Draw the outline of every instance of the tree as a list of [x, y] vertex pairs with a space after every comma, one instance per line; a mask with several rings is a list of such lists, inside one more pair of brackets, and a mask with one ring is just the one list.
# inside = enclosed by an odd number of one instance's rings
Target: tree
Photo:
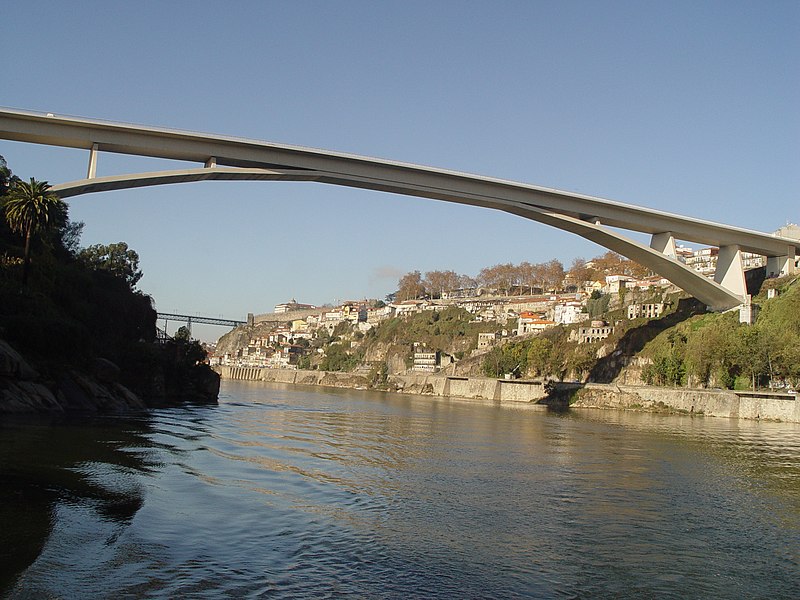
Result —
[[520, 375], [526, 372], [528, 365], [527, 346], [523, 343], [512, 343], [501, 346], [495, 346], [485, 355], [482, 366], [484, 374], [489, 377], [500, 377], [506, 374], [515, 374]]
[[654, 350], [651, 356], [651, 363], [643, 369], [642, 376], [648, 385], [675, 386], [682, 384], [686, 373], [684, 362], [685, 351], [687, 338], [683, 333], [675, 330], [668, 330]]
[[183, 326], [179, 327], [174, 336], [175, 341], [183, 341], [188, 342], [191, 338], [191, 333], [187, 326]]
[[596, 280], [596, 273], [595, 269], [587, 265], [586, 261], [582, 258], [576, 258], [572, 261], [568, 276], [579, 289], [582, 288], [584, 283]]
[[417, 298], [423, 295], [425, 291], [420, 271], [416, 270], [401, 277], [398, 283], [398, 291], [396, 295], [399, 300], [408, 300], [413, 298]]
[[536, 281], [536, 275], [535, 266], [525, 260], [517, 267], [519, 278], [519, 283], [528, 288], [529, 293], [533, 294], [533, 288]]
[[501, 291], [507, 295], [512, 286], [516, 285], [518, 278], [518, 274], [514, 265], [510, 263], [500, 264], [485, 268], [480, 271], [477, 278], [479, 283], [483, 286], [497, 291]]
[[37, 181], [32, 177], [29, 183], [18, 181], [13, 184], [4, 201], [4, 209], [6, 220], [12, 232], [24, 235], [25, 242], [22, 283], [24, 287], [27, 283], [30, 264], [31, 242], [33, 235], [57, 224], [66, 219], [66, 209], [64, 204], [55, 194], [49, 193], [50, 185], [44, 181]]
[[355, 367], [358, 361], [356, 356], [348, 354], [343, 345], [335, 343], [327, 347], [324, 358], [320, 361], [320, 370], [329, 371], [350, 371]]
[[566, 365], [566, 369], [572, 372], [574, 377], [584, 382], [587, 376], [595, 365], [597, 361], [596, 350], [591, 344], [577, 344], [567, 356]]
[[765, 339], [758, 327], [741, 325], [736, 330], [736, 335], [734, 339], [733, 352], [734, 360], [741, 373], [748, 375], [754, 392], [762, 376], [768, 374], [770, 369], [769, 360], [769, 348], [770, 340]]
[[426, 292], [429, 296], [440, 298], [445, 291], [452, 291], [459, 287], [460, 276], [451, 270], [447, 271], [436, 271], [426, 272], [423, 282]]
[[735, 379], [734, 351], [736, 346], [737, 325], [730, 319], [723, 319], [715, 318], [712, 325], [701, 325], [688, 336], [685, 349], [684, 360], [686, 368], [687, 382], [690, 387], [713, 385], [728, 388], [733, 387]]
[[0, 154], [0, 196], [4, 196], [9, 190], [12, 185], [18, 181], [19, 181], [17, 177], [13, 175], [11, 171], [8, 167], [4, 157]]
[[[596, 290], [594, 290], [590, 298], [586, 303], [586, 309], [590, 318], [596, 318], [605, 314], [608, 309], [610, 301], [610, 295], [604, 295]], [[597, 296], [595, 298], [595, 292], [597, 292]]]
[[139, 256], [134, 250], [130, 249], [124, 241], [108, 245], [97, 244], [84, 249], [79, 252], [78, 257], [88, 266], [96, 270], [105, 271], [124, 279], [132, 289], [143, 275], [139, 268]]
[[529, 342], [527, 353], [527, 363], [529, 368], [535, 376], [541, 376], [547, 374], [550, 364], [553, 347], [553, 343], [549, 339], [542, 337], [537, 337]]
[[476, 279], [466, 275], [459, 275], [458, 287], [462, 289], [469, 289], [477, 287], [478, 284]]
[[558, 259], [553, 259], [543, 265], [548, 289], [555, 291], [561, 288], [565, 277], [565, 273], [563, 265]]

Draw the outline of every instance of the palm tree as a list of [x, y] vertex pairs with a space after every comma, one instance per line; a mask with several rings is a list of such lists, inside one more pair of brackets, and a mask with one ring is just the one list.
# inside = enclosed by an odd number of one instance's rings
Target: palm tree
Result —
[[36, 233], [54, 225], [59, 215], [64, 213], [63, 203], [55, 194], [49, 193], [50, 185], [46, 182], [31, 178], [29, 183], [21, 181], [15, 182], [4, 200], [4, 210], [7, 223], [13, 232], [24, 235], [25, 239], [23, 274], [23, 287], [27, 284], [28, 273], [30, 264], [30, 249], [32, 236]]

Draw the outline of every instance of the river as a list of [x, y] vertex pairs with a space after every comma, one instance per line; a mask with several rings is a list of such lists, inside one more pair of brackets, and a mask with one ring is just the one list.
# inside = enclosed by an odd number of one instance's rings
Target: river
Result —
[[598, 598], [800, 598], [800, 426], [793, 424], [594, 410], [555, 413], [529, 406], [512, 407], [362, 391], [296, 387], [259, 383], [223, 382], [219, 405], [157, 410], [141, 415], [62, 420], [7, 419], [0, 424], [0, 593], [9, 598], [242, 598]]

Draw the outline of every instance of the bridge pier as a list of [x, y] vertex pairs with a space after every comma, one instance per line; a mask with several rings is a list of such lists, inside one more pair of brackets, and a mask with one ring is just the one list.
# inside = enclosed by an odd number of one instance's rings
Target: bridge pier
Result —
[[98, 143], [93, 143], [90, 149], [89, 160], [87, 174], [87, 179], [93, 179], [96, 177], [96, 173], [98, 153]]
[[795, 274], [796, 270], [795, 263], [795, 257], [796, 249], [790, 245], [787, 250], [787, 254], [782, 256], [775, 256], [767, 257], [766, 273], [768, 277], [775, 276], [775, 277]]
[[720, 246], [718, 256], [714, 281], [735, 294], [742, 298], [746, 298], [747, 292], [741, 250], [738, 245]]
[[663, 232], [663, 233], [652, 234], [650, 245], [651, 248], [660, 252], [672, 258], [677, 258], [675, 239], [672, 232]]

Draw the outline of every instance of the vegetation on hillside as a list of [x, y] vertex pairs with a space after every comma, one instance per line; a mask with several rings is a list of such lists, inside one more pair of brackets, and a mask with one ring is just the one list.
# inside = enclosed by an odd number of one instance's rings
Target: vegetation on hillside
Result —
[[[531, 338], [508, 342], [492, 349], [484, 358], [483, 374], [496, 378], [510, 373], [515, 376], [609, 382], [625, 372], [628, 364], [645, 363], [640, 369], [642, 382], [653, 385], [745, 389], [767, 388], [774, 385], [798, 388], [800, 380], [800, 279], [789, 277], [765, 282], [764, 288], [776, 288], [778, 296], [767, 300], [765, 290], [754, 299], [762, 308], [754, 325], [739, 324], [738, 312], [708, 313], [694, 300], [679, 301], [658, 320], [637, 319], [632, 321], [623, 319], [620, 311], [592, 311], [617, 325], [612, 335], [598, 342], [582, 344], [569, 340], [570, 328], [556, 327]], [[596, 303], [605, 302], [598, 297]]]
[[766, 387], [775, 382], [796, 387], [800, 382], [800, 285], [795, 278], [767, 281], [767, 287], [775, 287], [779, 293], [777, 297], [767, 300], [763, 292], [756, 299], [762, 307], [754, 326], [740, 324], [736, 312], [697, 316], [661, 334], [645, 347], [642, 355], [652, 362], [643, 370], [643, 378], [647, 383], [659, 385], [686, 385], [692, 387], [751, 388]]
[[482, 370], [487, 377], [501, 377], [508, 374], [518, 377], [547, 377], [562, 380], [570, 376], [580, 377], [591, 369], [596, 359], [596, 345], [580, 344], [569, 340], [569, 329], [564, 327], [555, 327], [527, 340], [513, 341], [492, 348], [484, 358]]
[[[450, 307], [440, 311], [427, 310], [405, 317], [395, 317], [384, 321], [364, 334], [354, 330], [349, 323], [343, 322], [330, 334], [322, 327], [310, 344], [311, 349], [322, 349], [323, 353], [303, 357], [298, 366], [302, 368], [315, 368], [332, 371], [350, 371], [366, 363], [383, 363], [370, 365], [385, 372], [387, 356], [392, 355], [405, 362], [407, 366], [411, 365], [414, 345], [453, 356], [457, 359], [463, 358], [476, 348], [478, 333], [500, 331], [502, 325], [491, 321], [477, 322], [468, 311], [457, 307]], [[381, 360], [369, 360], [380, 355]]]
[[146, 398], [176, 393], [193, 376], [190, 371], [206, 354], [194, 343], [175, 343], [170, 348], [156, 345], [156, 314], [150, 297], [135, 288], [141, 274], [138, 267], [138, 255], [123, 243], [95, 246], [81, 251], [78, 244], [82, 224], [69, 222], [67, 205], [49, 192], [47, 183], [34, 180], [23, 182], [13, 176], [0, 156], [0, 337], [31, 361], [46, 380], [55, 381], [68, 370], [89, 371], [97, 358], [108, 359], [120, 367], [120, 382]]
[[477, 333], [500, 331], [501, 326], [494, 322], [475, 322], [473, 315], [464, 309], [453, 306], [440, 311], [423, 311], [405, 318], [397, 317], [381, 322], [379, 326], [368, 331], [365, 337], [364, 347], [377, 343], [410, 346], [414, 343], [418, 343], [432, 350], [463, 355], [477, 347]]

